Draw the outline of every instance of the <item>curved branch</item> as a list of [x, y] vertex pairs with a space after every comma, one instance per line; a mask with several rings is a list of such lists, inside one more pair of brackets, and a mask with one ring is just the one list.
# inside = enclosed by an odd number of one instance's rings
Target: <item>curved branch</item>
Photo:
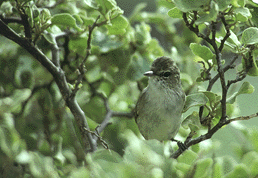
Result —
[[27, 39], [21, 37], [17, 34], [10, 28], [1, 20], [0, 21], [0, 34], [13, 41], [18, 44], [25, 49], [49, 71], [52, 75], [67, 105], [73, 114], [82, 135], [84, 147], [86, 153], [90, 151], [95, 151], [97, 148], [95, 140], [93, 140], [91, 133], [83, 134], [85, 133], [84, 128], [89, 128], [86, 118], [83, 111], [82, 110], [79, 106], [75, 98], [70, 98], [70, 96], [72, 92], [69, 87], [64, 73], [62, 69], [59, 67], [55, 66], [47, 56], [46, 56], [35, 46]]

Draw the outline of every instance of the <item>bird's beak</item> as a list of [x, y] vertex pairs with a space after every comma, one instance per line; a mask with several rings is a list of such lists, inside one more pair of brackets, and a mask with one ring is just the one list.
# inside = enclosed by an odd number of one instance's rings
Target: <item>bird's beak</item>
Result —
[[144, 73], [144, 75], [149, 77], [154, 76], [154, 72], [152, 71], [148, 71]]

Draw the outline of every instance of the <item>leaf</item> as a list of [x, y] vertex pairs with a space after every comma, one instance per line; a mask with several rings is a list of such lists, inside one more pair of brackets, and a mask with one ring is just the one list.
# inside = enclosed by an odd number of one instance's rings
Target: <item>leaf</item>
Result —
[[107, 25], [108, 33], [110, 35], [121, 35], [125, 33], [126, 31], [126, 29], [129, 24], [127, 20], [124, 16], [121, 15], [115, 18], [116, 19], [111, 20], [111, 25]]
[[250, 27], [246, 29], [243, 32], [242, 37], [242, 41], [245, 45], [249, 45], [256, 44], [258, 43], [258, 28], [256, 27]]
[[216, 0], [217, 3], [219, 7], [219, 10], [222, 11], [226, 9], [227, 7], [228, 9], [229, 4], [230, 6], [231, 0]]
[[208, 91], [204, 91], [206, 92], [202, 92], [209, 98], [209, 101], [215, 101], [216, 95], [215, 93]]
[[69, 42], [69, 49], [74, 52], [79, 54], [84, 55], [86, 52], [88, 37], [89, 36], [82, 36], [84, 37], [79, 37], [75, 39], [71, 39]]
[[129, 18], [129, 21], [132, 22], [138, 19], [137, 18], [137, 17], [140, 13], [147, 5], [147, 3], [140, 3], [136, 5], [134, 9]]
[[185, 154], [181, 154], [178, 158], [177, 161], [181, 163], [186, 163], [184, 164], [192, 165], [193, 162], [196, 161], [199, 156], [198, 155], [198, 154], [191, 150], [187, 150], [183, 153]]
[[114, 0], [95, 0], [98, 4], [98, 11], [104, 16], [107, 21], [108, 19], [107, 23], [111, 23], [110, 22], [111, 17], [114, 17], [115, 15], [119, 15], [123, 14], [123, 10], [120, 9], [117, 5], [116, 1]]
[[150, 30], [151, 30], [150, 26], [146, 24], [144, 22], [139, 25], [136, 25], [135, 29], [136, 33], [135, 31], [135, 36], [136, 44], [140, 46], [148, 44], [151, 40]]
[[98, 51], [102, 53], [106, 53], [119, 48], [122, 47], [123, 43], [117, 39], [112, 38], [109, 34], [108, 36], [107, 34], [100, 31], [96, 30], [94, 34], [94, 37], [92, 43], [95, 47], [98, 47]]
[[210, 49], [210, 48], [201, 45], [196, 43], [191, 43], [190, 46], [191, 49], [194, 54], [200, 57], [206, 61], [208, 61], [208, 60], [213, 58], [214, 56], [214, 55]]
[[233, 104], [235, 101], [237, 96], [241, 94], [250, 94], [254, 92], [254, 87], [248, 82], [244, 82], [238, 91], [239, 92], [236, 92], [230, 96], [227, 100], [228, 103]]
[[248, 73], [249, 76], [258, 76], [258, 60], [255, 60], [253, 57], [252, 63], [253, 61], [252, 66], [249, 70]]
[[53, 44], [57, 44], [56, 41], [55, 37], [53, 37], [55, 36], [50, 33], [43, 33], [44, 38], [50, 43]]
[[233, 43], [237, 46], [240, 47], [241, 45], [241, 44], [238, 39], [234, 32], [230, 30], [230, 34], [232, 35], [229, 36], [229, 40], [228, 41]]
[[185, 106], [184, 107], [183, 112], [187, 111], [190, 107], [198, 106], [202, 106], [206, 104], [208, 102], [208, 98], [202, 93], [197, 93], [189, 95], [186, 98]]
[[13, 7], [12, 4], [8, 1], [6, 2], [2, 2], [1, 6], [0, 7], [0, 15], [6, 16], [7, 15], [11, 15], [13, 11], [13, 9], [12, 11]]
[[182, 11], [185, 12], [194, 11], [192, 10], [198, 11], [203, 9], [205, 7], [203, 6], [207, 6], [209, 5], [209, 1], [205, 0], [193, 0], [195, 1], [189, 0], [191, 1], [187, 0], [174, 0], [175, 6]]
[[52, 17], [51, 21], [53, 25], [62, 25], [66, 27], [68, 27], [66, 26], [72, 27], [79, 31], [81, 31], [83, 30], [79, 28], [76, 23], [76, 19], [71, 15], [67, 13], [63, 13], [61, 14], [57, 14]]
[[95, 21], [94, 18], [81, 16], [82, 17], [80, 17], [83, 22], [83, 25], [86, 26], [92, 25], [94, 22]]
[[186, 129], [188, 129], [188, 127], [189, 127], [191, 131], [195, 131], [200, 130], [198, 129], [202, 126], [201, 125], [199, 118], [199, 115], [195, 110], [191, 115], [187, 116], [187, 117], [182, 123], [182, 127]]
[[182, 10], [181, 12], [177, 7], [175, 7], [173, 8], [168, 11], [168, 15], [173, 18], [182, 18], [183, 12], [182, 14]]
[[236, 17], [236, 18], [238, 21], [245, 22], [250, 18], [252, 17], [252, 16], [248, 8], [244, 7], [239, 7], [241, 8], [237, 8], [235, 9]]
[[110, 150], [98, 149], [97, 151], [92, 154], [92, 159], [95, 161], [99, 159], [100, 160], [104, 160], [109, 162], [118, 163], [122, 161], [122, 157], [116, 152], [112, 150]]
[[226, 177], [229, 178], [244, 177], [250, 177], [248, 167], [246, 165], [242, 164], [237, 164], [233, 170], [233, 172], [232, 170], [229, 174], [228, 173]]
[[240, 88], [238, 92], [238, 96], [240, 94], [250, 94], [254, 92], [254, 87], [248, 82], [244, 82]]
[[197, 25], [199, 25], [205, 22], [214, 21], [216, 20], [219, 10], [218, 4], [213, 1], [212, 0], [210, 6], [209, 10], [210, 9], [208, 13], [206, 11], [205, 14], [199, 16], [201, 17], [199, 18], [195, 21], [196, 26]]
[[198, 160], [196, 164], [197, 164], [194, 176], [196, 178], [204, 177], [208, 177], [208, 173], [210, 169], [211, 165], [212, 167], [213, 160], [211, 158], [208, 158], [204, 159]]

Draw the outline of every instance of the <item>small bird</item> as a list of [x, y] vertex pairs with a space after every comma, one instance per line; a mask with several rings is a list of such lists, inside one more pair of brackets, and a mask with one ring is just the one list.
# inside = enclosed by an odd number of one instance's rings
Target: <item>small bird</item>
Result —
[[150, 71], [145, 72], [144, 75], [149, 77], [148, 86], [144, 89], [137, 102], [135, 110], [135, 120], [138, 126], [139, 130], [145, 139], [156, 139], [160, 141], [168, 140], [172, 140], [178, 132], [179, 128], [181, 124], [181, 119], [182, 111], [184, 106], [185, 98], [185, 94], [181, 86], [180, 72], [174, 61], [171, 58], [162, 56], [156, 59], [153, 63], [151, 67]]

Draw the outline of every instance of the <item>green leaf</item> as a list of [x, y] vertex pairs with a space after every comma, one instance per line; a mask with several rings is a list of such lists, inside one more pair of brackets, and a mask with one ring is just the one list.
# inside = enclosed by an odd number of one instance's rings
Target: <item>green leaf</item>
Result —
[[111, 17], [115, 17], [114, 16], [123, 14], [123, 10], [120, 9], [117, 5], [116, 1], [114, 0], [95, 0], [98, 4], [98, 11], [104, 16], [107, 21], [108, 19], [107, 23], [111, 23], [110, 22]]
[[230, 96], [227, 100], [228, 103], [233, 104], [235, 101], [237, 96], [241, 94], [250, 94], [254, 92], [254, 87], [248, 82], [244, 82], [238, 91], [239, 92], [236, 92]]
[[238, 4], [242, 7], [244, 7], [246, 5], [246, 1], [248, 0], [238, 0]]
[[223, 177], [222, 169], [222, 165], [218, 163], [215, 163], [213, 167], [212, 176], [214, 178], [219, 178]]
[[15, 113], [19, 113], [22, 108], [22, 102], [26, 100], [30, 97], [31, 93], [31, 90], [29, 89], [16, 89], [11, 97], [7, 97], [0, 99], [0, 113], [11, 112]]
[[94, 39], [93, 37], [92, 45], [94, 45], [94, 47], [97, 47], [96, 52], [97, 50], [102, 53], [106, 53], [111, 52], [111, 51], [119, 48], [122, 47], [123, 43], [119, 40], [117, 38], [113, 38], [109, 35], [106, 34], [106, 33], [96, 30], [94, 34]]
[[191, 150], [187, 150], [183, 153], [185, 154], [181, 154], [178, 158], [177, 161], [181, 163], [186, 163], [184, 164], [192, 165], [198, 158], [199, 157], [198, 154]]
[[110, 35], [121, 35], [125, 33], [126, 31], [126, 29], [129, 24], [127, 20], [124, 16], [121, 15], [115, 18], [116, 19], [111, 20], [111, 25], [107, 25], [108, 33]]
[[222, 11], [226, 9], [227, 7], [228, 9], [229, 4], [230, 6], [231, 0], [216, 0], [217, 3], [219, 7], [219, 10]]
[[252, 66], [249, 70], [248, 73], [249, 76], [258, 76], [258, 60], [255, 60], [253, 57], [252, 63], [253, 61]]
[[93, 19], [95, 18], [81, 16], [80, 18], [82, 19], [83, 23], [84, 26], [88, 26], [93, 24], [95, 20]]
[[234, 32], [230, 30], [230, 34], [231, 34], [229, 37], [228, 41], [234, 44], [239, 47], [241, 46], [241, 44], [238, 39]]
[[56, 40], [53, 34], [49, 33], [43, 33], [44, 38], [50, 43], [53, 44], [57, 44], [56, 41]]
[[184, 12], [194, 11], [198, 11], [203, 9], [204, 7], [209, 5], [210, 2], [206, 0], [193, 0], [195, 1], [189, 0], [174, 0], [175, 6], [179, 9]]
[[[84, 22], [80, 15], [76, 14], [71, 16], [73, 16], [74, 19], [75, 17], [75, 19], [79, 26], [80, 24], [80, 27], [83, 23]], [[85, 25], [85, 24], [84, 23], [84, 25]]]
[[71, 39], [69, 42], [69, 49], [75, 53], [78, 53], [82, 55], [86, 53], [87, 44], [88, 38], [88, 36], [81, 36], [83, 37], [79, 37], [75, 39]]
[[196, 43], [191, 43], [190, 46], [190, 48], [194, 54], [200, 57], [206, 61], [208, 61], [208, 60], [213, 58], [214, 56], [214, 55], [210, 49], [210, 48], [201, 45]]
[[187, 111], [190, 107], [198, 106], [202, 106], [206, 104], [208, 102], [208, 98], [202, 93], [196, 93], [194, 94], [188, 95], [186, 98], [186, 100], [183, 112]]
[[240, 8], [235, 9], [236, 17], [237, 20], [242, 22], [246, 22], [248, 19], [252, 17], [252, 16], [248, 8], [244, 7], [240, 7]]
[[15, 159], [18, 163], [23, 164], [28, 164], [30, 162], [31, 158], [31, 156], [28, 151], [23, 150], [23, 151], [18, 154]]
[[132, 22], [136, 20], [138, 15], [139, 15], [142, 10], [147, 6], [147, 3], [140, 3], [136, 5], [134, 9], [129, 18], [129, 21]]
[[49, 20], [51, 19], [51, 14], [49, 10], [50, 9], [44, 8], [43, 8], [40, 13], [40, 17], [42, 22], [45, 23]]
[[189, 127], [191, 131], [196, 131], [200, 129], [201, 125], [199, 118], [199, 115], [195, 110], [191, 115], [187, 116], [187, 117], [182, 123], [182, 127], [186, 129], [188, 129], [188, 127]]
[[0, 9], [0, 15], [6, 16], [7, 14], [7, 16], [12, 14], [13, 10], [12, 12], [13, 7], [12, 4], [8, 1], [6, 2], [2, 2]]
[[217, 95], [215, 93], [208, 91], [204, 91], [206, 92], [202, 92], [208, 97], [209, 101], [215, 101], [215, 99]]
[[218, 4], [213, 1], [212, 0], [210, 6], [209, 10], [210, 8], [209, 12], [205, 12], [205, 14], [201, 14], [200, 17], [201, 18], [198, 18], [195, 22], [196, 25], [199, 25], [205, 22], [214, 21], [218, 18], [217, 17], [219, 10]]
[[152, 58], [152, 56], [163, 56], [164, 54], [164, 50], [160, 45], [158, 40], [157, 39], [153, 39], [153, 37], [148, 44], [146, 46], [145, 50], [145, 54], [146, 55], [142, 54], [145, 58]]
[[97, 151], [92, 154], [92, 158], [94, 161], [99, 160], [104, 160], [109, 162], [118, 163], [122, 161], [122, 157], [116, 152], [112, 150], [100, 149], [97, 150]]
[[102, 72], [100, 66], [96, 66], [96, 67], [89, 69], [86, 74], [87, 81], [88, 81], [92, 83], [100, 79], [101, 79], [102, 75]]
[[150, 30], [151, 30], [150, 26], [144, 23], [139, 24], [141, 25], [136, 25], [135, 29], [136, 33], [135, 31], [135, 36], [136, 44], [140, 46], [144, 46], [150, 42], [151, 40]]
[[248, 82], [244, 82], [240, 88], [238, 92], [238, 96], [240, 94], [250, 94], [254, 92], [254, 87]]
[[79, 31], [81, 31], [83, 30], [79, 28], [76, 23], [76, 19], [71, 15], [67, 13], [63, 13], [61, 14], [57, 14], [52, 17], [51, 21], [53, 25], [63, 25], [66, 29], [68, 25], [68, 27], [72, 27]]
[[181, 12], [177, 7], [175, 7], [173, 8], [168, 11], [168, 15], [173, 18], [182, 18], [183, 12], [182, 14], [182, 10]]
[[246, 69], [247, 68], [248, 68], [248, 72], [247, 74], [251, 76], [258, 76], [258, 60], [256, 60], [257, 58], [257, 50], [256, 49], [253, 53], [252, 52], [253, 56], [251, 60], [244, 60], [242, 57], [242, 65], [241, 63], [238, 67], [238, 71], [241, 71]]
[[242, 37], [242, 41], [245, 45], [249, 45], [256, 44], [258, 43], [258, 28], [256, 27], [250, 27], [246, 29], [243, 32]]
[[246, 165], [242, 164], [237, 164], [233, 170], [234, 171], [232, 171], [224, 177], [229, 178], [234, 178], [238, 177], [240, 178], [245, 177], [247, 177], [245, 178], [250, 177], [248, 167]]
[[194, 176], [194, 178], [198, 178], [203, 177], [203, 178], [205, 177], [209, 177], [207, 176], [211, 166], [212, 166], [213, 160], [211, 158], [208, 158], [204, 159], [198, 160], [196, 164], [197, 164]]

